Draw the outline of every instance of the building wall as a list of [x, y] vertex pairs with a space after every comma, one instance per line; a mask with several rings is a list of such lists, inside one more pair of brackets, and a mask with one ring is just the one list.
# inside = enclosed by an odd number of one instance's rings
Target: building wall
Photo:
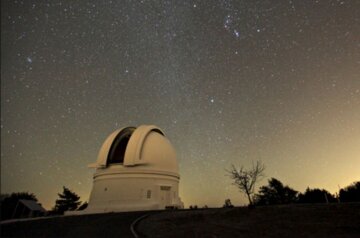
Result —
[[140, 174], [105, 174], [95, 178], [92, 192], [90, 198], [88, 207], [85, 211], [89, 212], [91, 211], [98, 212], [123, 211], [152, 210], [164, 209], [168, 206], [182, 207], [178, 192], [179, 179], [172, 176], [155, 174]]

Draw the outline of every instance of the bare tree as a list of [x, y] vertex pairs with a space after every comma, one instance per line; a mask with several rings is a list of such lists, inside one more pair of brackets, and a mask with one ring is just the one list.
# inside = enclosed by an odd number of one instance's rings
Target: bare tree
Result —
[[253, 205], [253, 202], [252, 195], [254, 192], [256, 182], [261, 179], [264, 175], [263, 173], [265, 169], [265, 167], [261, 162], [257, 161], [255, 165], [254, 162], [251, 169], [246, 169], [242, 166], [238, 169], [233, 165], [232, 165], [230, 170], [226, 170], [231, 178], [234, 180], [233, 184], [239, 188], [241, 192], [245, 193], [249, 201], [249, 205]]

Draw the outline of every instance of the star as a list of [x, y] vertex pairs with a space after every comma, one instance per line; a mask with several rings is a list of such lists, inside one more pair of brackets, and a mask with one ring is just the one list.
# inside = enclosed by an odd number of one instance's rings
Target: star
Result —
[[[180, 174], [185, 204], [201, 204], [206, 196], [213, 206], [221, 206], [218, 201], [224, 201], [224, 189], [230, 182], [222, 171], [230, 164], [246, 165], [260, 157], [266, 161], [268, 176], [281, 174], [285, 182], [300, 189], [309, 186], [320, 186], [337, 193], [337, 183], [344, 185], [358, 174], [355, 168], [360, 167], [358, 156], [360, 101], [358, 42], [353, 39], [360, 34], [357, 18], [358, 1], [235, 1], [231, 0], [209, 1], [112, 1], [90, 3], [80, 0], [69, 3], [65, 1], [23, 4], [19, 0], [2, 5], [1, 66], [1, 85], [3, 92], [1, 103], [1, 166], [1, 192], [8, 193], [24, 190], [42, 195], [37, 198], [48, 208], [53, 207], [57, 196], [53, 188], [64, 186], [83, 188], [79, 191], [83, 201], [88, 198], [94, 171], [87, 169], [86, 165], [94, 162], [102, 143], [110, 132], [123, 127], [153, 124], [162, 128], [175, 148], [181, 170]], [[243, 202], [238, 194], [229, 190], [229, 196], [238, 198], [237, 204]], [[320, 169], [322, 161], [329, 161], [326, 170]], [[321, 182], [330, 173], [332, 183]], [[24, 171], [16, 180], [12, 178], [17, 171]], [[346, 155], [343, 163], [339, 163], [338, 155]], [[38, 180], [40, 171], [46, 183]], [[307, 165], [301, 170], [295, 169], [299, 165]], [[347, 171], [347, 176], [337, 171]], [[210, 183], [200, 183], [208, 178]], [[346, 168], [345, 163], [355, 165]]]
[[237, 38], [238, 36], [239, 38], [240, 34], [235, 28], [234, 33]]

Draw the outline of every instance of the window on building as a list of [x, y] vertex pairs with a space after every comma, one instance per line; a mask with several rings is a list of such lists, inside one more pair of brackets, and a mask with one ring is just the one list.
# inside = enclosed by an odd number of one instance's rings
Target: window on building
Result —
[[147, 199], [149, 199], [151, 198], [151, 190], [147, 190], [147, 197], [146, 195]]
[[169, 186], [160, 186], [161, 191], [162, 190], [168, 191], [172, 188]]

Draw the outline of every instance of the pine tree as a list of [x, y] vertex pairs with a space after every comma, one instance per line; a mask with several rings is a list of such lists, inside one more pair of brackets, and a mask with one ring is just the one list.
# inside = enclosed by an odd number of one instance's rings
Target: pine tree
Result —
[[315, 188], [316, 189], [311, 189], [308, 187], [305, 192], [304, 194], [299, 194], [299, 203], [320, 203], [337, 202], [337, 199], [325, 189], [321, 189]]
[[77, 210], [81, 211], [82, 210], [86, 209], [88, 207], [88, 203], [86, 202], [85, 202], [79, 206]]
[[283, 183], [278, 180], [274, 178], [272, 178], [268, 181], [269, 185], [268, 186], [264, 186], [260, 187], [259, 192], [255, 197], [255, 203], [258, 205], [265, 205], [284, 204], [295, 203], [297, 200], [297, 196], [298, 192], [288, 186], [284, 186]]
[[80, 198], [77, 194], [73, 192], [69, 189], [64, 186], [63, 187], [63, 192], [62, 194], [58, 194], [59, 198], [59, 199], [56, 200], [56, 203], [54, 209], [53, 209], [55, 213], [62, 214], [64, 214], [65, 211], [71, 211], [76, 210], [81, 203], [79, 200]]
[[339, 196], [341, 202], [360, 202], [360, 181], [358, 181], [342, 189], [340, 189]]

